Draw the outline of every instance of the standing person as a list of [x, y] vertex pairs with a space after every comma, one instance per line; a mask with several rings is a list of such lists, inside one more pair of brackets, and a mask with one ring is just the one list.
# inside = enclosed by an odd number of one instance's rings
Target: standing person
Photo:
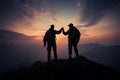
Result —
[[48, 55], [47, 53], [48, 62], [52, 61], [51, 60], [51, 48], [53, 48], [54, 56], [56, 63], [57, 61], [57, 54], [56, 41], [56, 34], [60, 34], [63, 29], [62, 27], [59, 31], [54, 30], [54, 25], [51, 25], [49, 29], [45, 34], [44, 39], [43, 37], [44, 47], [46, 47], [46, 43], [47, 43], [47, 47]]
[[74, 24], [71, 23], [67, 26], [69, 26], [69, 29], [66, 33], [63, 28], [63, 33], [64, 35], [68, 35], [68, 46], [69, 60], [73, 59], [72, 58], [72, 47], [74, 47], [75, 55], [76, 53], [76, 58], [78, 58], [78, 52], [77, 45], [80, 39], [81, 34], [77, 28], [72, 25]]

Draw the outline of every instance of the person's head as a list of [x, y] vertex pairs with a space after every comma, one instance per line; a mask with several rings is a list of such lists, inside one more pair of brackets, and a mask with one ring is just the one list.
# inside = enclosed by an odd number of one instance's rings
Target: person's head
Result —
[[67, 26], [69, 26], [69, 28], [73, 28], [73, 24], [71, 23]]
[[54, 30], [54, 26], [53, 23], [50, 27], [50, 29]]

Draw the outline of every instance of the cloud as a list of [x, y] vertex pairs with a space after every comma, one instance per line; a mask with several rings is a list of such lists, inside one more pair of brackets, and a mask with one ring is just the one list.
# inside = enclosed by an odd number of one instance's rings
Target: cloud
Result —
[[[41, 18], [42, 17], [47, 16], [45, 15], [50, 15], [52, 20], [56, 22], [57, 22], [57, 20], [55, 16], [56, 12], [52, 10], [54, 9], [50, 8], [51, 5], [48, 3], [51, 3], [47, 0], [20, 0], [21, 4], [26, 8], [25, 12], [24, 12], [26, 16], [29, 16], [27, 17], [32, 18], [36, 16]], [[39, 4], [38, 5], [38, 3], [39, 3]], [[27, 13], [27, 14], [26, 15], [26, 13]], [[30, 15], [30, 13], [31, 13], [31, 14]]]
[[0, 28], [8, 27], [13, 24], [14, 24], [21, 19], [23, 20], [24, 19], [32, 19], [36, 16], [40, 17], [40, 18], [45, 16], [48, 15], [49, 12], [48, 11], [47, 7], [46, 7], [44, 2], [43, 4], [43, 0], [1, 0], [0, 3], [0, 14], [1, 12], [0, 16], [0, 20], [1, 24], [0, 23]]
[[47, 0], [10, 0], [12, 1], [8, 0], [1, 0], [0, 3], [0, 14], [1, 12], [0, 17], [0, 29], [8, 29], [11, 27], [9, 26], [14, 26], [15, 24], [29, 22], [29, 23], [34, 21], [37, 17], [37, 19], [42, 19], [42, 17], [49, 16], [50, 16], [52, 21], [57, 22], [59, 21], [56, 18], [56, 12], [53, 8], [54, 4], [53, 6], [53, 2], [52, 4], [51, 1]]
[[11, 1], [9, 0], [1, 0], [0, 3], [0, 23], [1, 21], [0, 27], [9, 26], [7, 25], [14, 23], [11, 21], [16, 20], [17, 20], [18, 16], [19, 17], [23, 18], [23, 15], [19, 13], [21, 12], [17, 9], [16, 5], [18, 5], [16, 3], [18, 2], [14, 0]]
[[115, 9], [118, 5], [119, 7], [120, 1], [118, 0], [113, 0], [115, 1], [111, 0], [80, 0], [81, 5], [80, 10], [81, 10], [80, 15], [79, 22], [84, 23], [86, 23], [85, 26], [91, 26], [96, 24], [105, 16], [109, 14], [109, 12], [114, 11], [114, 7]]

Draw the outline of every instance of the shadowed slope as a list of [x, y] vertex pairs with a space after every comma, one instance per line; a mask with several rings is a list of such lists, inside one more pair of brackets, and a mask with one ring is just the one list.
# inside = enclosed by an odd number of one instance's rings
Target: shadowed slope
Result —
[[61, 60], [58, 61], [58, 63], [56, 63], [53, 61], [50, 63], [43, 63], [39, 61], [38, 61], [34, 63], [33, 64], [30, 68], [22, 68], [17, 71], [8, 72], [8, 73], [4, 75], [4, 79], [9, 79], [16, 80], [20, 79], [23, 80], [21, 79], [32, 80], [38, 80], [42, 79], [46, 80], [45, 79], [49, 80], [47, 79], [54, 80], [80, 80], [80, 79], [84, 80], [88, 79], [97, 80], [109, 80], [107, 79], [112, 80], [117, 79], [118, 77], [119, 72], [116, 71], [111, 68], [98, 64], [94, 62], [90, 61], [84, 57], [80, 55], [78, 59], [74, 58], [74, 59], [70, 61], [61, 59]]

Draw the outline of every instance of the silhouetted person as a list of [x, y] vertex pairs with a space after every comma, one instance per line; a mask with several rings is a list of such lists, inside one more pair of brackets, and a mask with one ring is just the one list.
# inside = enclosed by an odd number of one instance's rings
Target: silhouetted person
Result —
[[47, 47], [48, 55], [47, 53], [48, 62], [52, 61], [51, 60], [51, 48], [53, 48], [54, 56], [56, 62], [57, 60], [57, 55], [56, 42], [56, 36], [54, 35], [59, 34], [60, 34], [63, 28], [62, 28], [58, 31], [54, 30], [54, 25], [51, 25], [51, 26], [47, 32], [45, 34], [44, 39], [43, 37], [44, 47], [46, 47], [46, 43], [47, 43]]
[[63, 28], [63, 33], [64, 35], [68, 35], [68, 48], [69, 52], [68, 50], [69, 56], [69, 60], [73, 59], [72, 58], [72, 47], [74, 47], [75, 55], [76, 53], [76, 58], [78, 58], [78, 52], [77, 45], [80, 39], [81, 34], [77, 28], [72, 25], [74, 24], [71, 23], [67, 26], [69, 26], [69, 29], [66, 33]]

